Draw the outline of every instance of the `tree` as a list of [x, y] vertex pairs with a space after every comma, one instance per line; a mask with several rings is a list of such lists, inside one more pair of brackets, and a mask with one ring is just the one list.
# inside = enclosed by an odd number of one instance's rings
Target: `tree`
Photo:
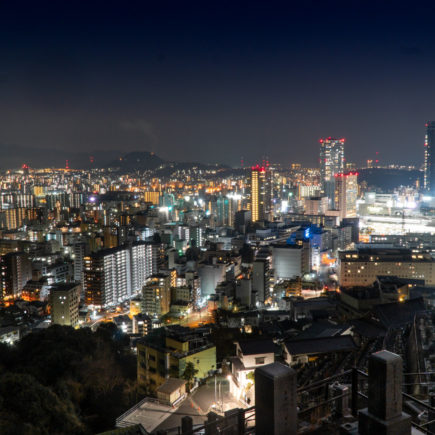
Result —
[[66, 398], [60, 397], [49, 388], [40, 384], [35, 378], [27, 374], [7, 373], [0, 376], [0, 433], [5, 434], [65, 434], [69, 433], [80, 434], [86, 433], [85, 426], [81, 423], [71, 402]]
[[111, 428], [116, 418], [135, 403], [136, 375], [136, 358], [130, 351], [124, 336], [112, 322], [100, 326], [95, 333], [89, 328], [74, 329], [70, 327], [55, 325], [43, 330], [28, 334], [13, 347], [0, 346], [0, 434], [23, 434], [27, 435], [73, 433], [98, 433]]
[[247, 383], [246, 390], [247, 392], [255, 383], [255, 374], [253, 370], [246, 375], [246, 379], [250, 382]]
[[185, 369], [181, 377], [187, 381], [187, 385], [189, 390], [193, 385], [193, 381], [195, 377], [195, 376], [198, 372], [198, 368], [197, 370], [192, 362], [187, 362]]

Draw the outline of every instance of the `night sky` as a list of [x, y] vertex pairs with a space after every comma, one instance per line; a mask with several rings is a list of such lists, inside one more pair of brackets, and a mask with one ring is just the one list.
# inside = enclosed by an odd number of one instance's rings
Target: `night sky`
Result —
[[267, 154], [272, 161], [317, 164], [319, 138], [323, 136], [346, 137], [346, 160], [361, 163], [379, 151], [381, 163], [391, 162], [421, 164], [423, 157], [424, 123], [435, 118], [435, 32], [433, 3], [304, 1], [298, 2], [189, 2], [179, 1], [107, 2], [66, 1], [40, 2], [1, 1], [0, 7], [0, 143], [42, 148], [86, 150], [150, 150], [167, 159], [238, 164], [242, 155], [249, 164]]

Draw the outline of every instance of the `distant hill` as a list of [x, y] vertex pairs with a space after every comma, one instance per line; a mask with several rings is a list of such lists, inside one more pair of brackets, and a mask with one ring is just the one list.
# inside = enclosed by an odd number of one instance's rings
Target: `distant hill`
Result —
[[205, 170], [211, 168], [219, 170], [224, 170], [228, 169], [228, 166], [195, 162], [178, 162], [168, 161], [163, 159], [151, 152], [141, 151], [134, 151], [126, 154], [112, 161], [107, 165], [108, 167], [117, 168], [122, 172], [142, 171], [151, 170], [155, 171], [156, 176], [168, 176], [177, 171], [178, 170], [188, 170], [194, 168]]
[[151, 170], [155, 171], [160, 176], [166, 176], [178, 170], [187, 170], [195, 167], [199, 169], [205, 169], [214, 168], [222, 170], [229, 168], [224, 165], [216, 165], [193, 162], [173, 162], [165, 160], [151, 152], [145, 151], [135, 151], [126, 153], [118, 150], [97, 150], [86, 152], [71, 150], [58, 150], [47, 148], [33, 148], [24, 146], [0, 144], [0, 170], [20, 168], [24, 163], [28, 165], [32, 168], [40, 168], [51, 167], [64, 168], [68, 159], [68, 164], [71, 169], [105, 168], [109, 167], [118, 169], [122, 172], [144, 171]]

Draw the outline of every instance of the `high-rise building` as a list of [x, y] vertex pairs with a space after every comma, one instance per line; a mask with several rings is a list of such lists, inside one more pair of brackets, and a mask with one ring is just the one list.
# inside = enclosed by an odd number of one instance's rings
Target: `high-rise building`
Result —
[[424, 189], [433, 195], [435, 192], [435, 149], [433, 150], [431, 149], [435, 147], [435, 121], [430, 122], [426, 123], [426, 130], [424, 148]]
[[80, 283], [61, 283], [53, 286], [50, 291], [50, 299], [52, 323], [61, 325], [76, 326], [79, 320], [79, 309], [81, 285]]
[[131, 296], [131, 286], [130, 251], [125, 248], [114, 248], [102, 250], [85, 258], [85, 304], [100, 307], [106, 307], [111, 305], [115, 305]]
[[83, 289], [84, 285], [84, 267], [83, 269], [84, 264], [85, 248], [86, 247], [85, 243], [75, 243], [73, 247], [73, 263], [74, 277], [74, 281], [80, 282]]
[[234, 216], [235, 211], [233, 205], [233, 201], [226, 196], [218, 196], [216, 203], [216, 222], [218, 226], [233, 226]]
[[115, 305], [124, 300], [129, 298], [133, 295], [140, 292], [147, 278], [154, 272], [153, 261], [154, 256], [153, 247], [155, 245], [145, 242], [138, 241], [130, 245], [109, 249], [105, 249], [84, 258], [85, 303], [92, 306], [104, 307]]
[[203, 229], [198, 225], [191, 225], [189, 229], [189, 241], [190, 245], [198, 247], [202, 247], [204, 242], [203, 237]]
[[267, 183], [266, 176], [266, 167], [257, 165], [252, 167], [251, 174], [251, 212], [252, 222], [260, 221], [265, 219], [266, 211], [266, 188]]
[[330, 138], [320, 139], [320, 168], [322, 188], [323, 192], [329, 199], [329, 204], [331, 208], [335, 207], [334, 200], [335, 202], [335, 175], [344, 172], [344, 147], [345, 139], [336, 139], [329, 137]]
[[165, 255], [165, 251], [164, 244], [159, 242], [146, 242], [146, 244], [150, 246], [147, 248], [151, 254], [150, 257], [148, 254], [146, 259], [147, 263], [147, 270], [151, 270], [153, 275], [154, 274], [158, 273], [161, 267], [164, 262]]
[[252, 289], [256, 294], [257, 301], [263, 303], [269, 298], [270, 294], [270, 268], [268, 259], [261, 258], [257, 258], [253, 263], [252, 278]]
[[149, 243], [139, 241], [132, 244], [130, 248], [131, 270], [131, 279], [132, 293], [137, 293], [141, 291], [143, 286], [149, 276], [150, 277], [153, 273], [152, 262], [152, 258], [153, 254], [152, 247]]
[[356, 217], [357, 213], [356, 203], [358, 194], [358, 186], [357, 182], [358, 172], [349, 172], [347, 173], [341, 173], [335, 175], [336, 183], [336, 198], [335, 200], [336, 206], [339, 211], [339, 215], [340, 219]]
[[10, 230], [20, 228], [26, 223], [38, 220], [38, 210], [35, 208], [21, 208], [13, 208], [5, 210], [0, 214], [0, 224], [1, 228]]
[[252, 220], [252, 215], [251, 211], [247, 210], [240, 210], [235, 213], [235, 219], [234, 226], [237, 231], [243, 234], [245, 233], [248, 225]]
[[0, 292], [0, 299], [5, 299], [14, 298], [20, 295], [22, 290], [26, 284], [32, 277], [32, 272], [31, 263], [27, 255], [23, 252], [11, 252], [0, 257], [0, 273], [1, 271], [0, 280], [1, 285]]

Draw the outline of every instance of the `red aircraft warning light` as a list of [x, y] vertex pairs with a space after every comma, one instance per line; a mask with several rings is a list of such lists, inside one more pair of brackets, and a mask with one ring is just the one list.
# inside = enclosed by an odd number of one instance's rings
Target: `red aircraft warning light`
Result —
[[256, 165], [251, 167], [252, 171], [266, 172], [264, 171], [266, 170], [264, 166], [260, 166], [259, 164]]
[[357, 172], [348, 172], [346, 173], [338, 173], [333, 176], [338, 177], [344, 177], [353, 176], [357, 176], [360, 174]]

